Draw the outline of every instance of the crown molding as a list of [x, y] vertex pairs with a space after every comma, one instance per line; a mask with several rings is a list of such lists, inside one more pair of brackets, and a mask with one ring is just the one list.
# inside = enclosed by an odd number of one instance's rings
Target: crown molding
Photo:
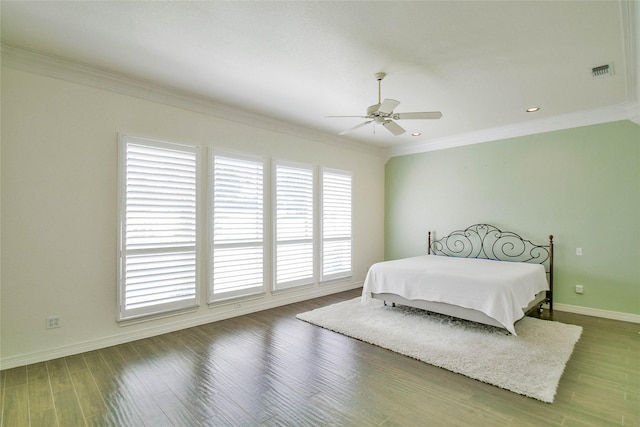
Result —
[[108, 70], [100, 69], [76, 62], [30, 50], [2, 41], [2, 65], [13, 68], [142, 99], [208, 115], [254, 127], [298, 137], [325, 144], [371, 154], [386, 160], [393, 157], [457, 147], [559, 130], [623, 120], [629, 120], [640, 125], [640, 102], [635, 101], [590, 111], [584, 111], [543, 119], [455, 135], [443, 138], [387, 147], [373, 145], [337, 137], [326, 133], [225, 105], [197, 94], [168, 87]]
[[640, 44], [638, 37], [640, 26], [640, 4], [636, 1], [619, 0], [622, 28], [622, 37], [625, 57], [627, 102], [594, 110], [577, 112], [549, 118], [526, 122], [450, 136], [445, 138], [419, 141], [391, 148], [390, 156], [393, 157], [457, 147], [553, 131], [623, 120], [629, 120], [640, 125]]
[[391, 157], [427, 152], [512, 138], [548, 132], [611, 122], [625, 120], [629, 120], [640, 125], [640, 102], [630, 102], [594, 110], [584, 111], [531, 121], [456, 135], [444, 138], [425, 141], [393, 147], [391, 151]]
[[389, 158], [389, 148], [368, 144], [361, 142], [337, 137], [334, 135], [219, 103], [212, 99], [198, 94], [169, 87], [114, 71], [93, 67], [88, 65], [24, 48], [3, 40], [1, 44], [2, 66], [20, 70], [138, 98], [183, 109], [266, 130], [285, 134], [325, 144], [367, 153], [385, 159]]

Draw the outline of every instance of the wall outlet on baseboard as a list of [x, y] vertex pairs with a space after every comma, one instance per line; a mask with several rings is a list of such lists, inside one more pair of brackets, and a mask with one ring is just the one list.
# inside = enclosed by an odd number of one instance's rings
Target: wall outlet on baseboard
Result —
[[584, 292], [584, 290], [583, 285], [579, 285], [579, 284], [575, 286], [575, 292], [578, 294], [583, 294]]
[[48, 317], [45, 319], [46, 323], [46, 329], [51, 329], [60, 328], [61, 326], [61, 320], [59, 316], [50, 316], [52, 317]]

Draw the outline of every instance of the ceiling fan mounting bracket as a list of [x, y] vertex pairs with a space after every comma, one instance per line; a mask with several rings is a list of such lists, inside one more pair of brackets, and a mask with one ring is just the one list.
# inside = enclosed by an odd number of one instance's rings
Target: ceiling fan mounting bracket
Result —
[[386, 75], [387, 74], [383, 72], [379, 72], [375, 74], [376, 79], [379, 81], [383, 80]]

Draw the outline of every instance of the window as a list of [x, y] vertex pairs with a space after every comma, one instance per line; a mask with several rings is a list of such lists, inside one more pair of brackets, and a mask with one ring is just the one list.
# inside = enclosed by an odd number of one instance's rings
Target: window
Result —
[[234, 156], [212, 155], [211, 162], [211, 179], [212, 193], [210, 213], [212, 249], [210, 295], [210, 301], [225, 299], [264, 292], [264, 249], [265, 245], [264, 234], [264, 161], [256, 158]]
[[314, 175], [312, 167], [280, 162], [274, 162], [275, 173], [274, 230], [274, 273], [273, 290], [279, 290], [314, 283]]
[[322, 208], [321, 219], [322, 223], [321, 248], [321, 282], [351, 276], [352, 248], [352, 193], [351, 174], [346, 172], [322, 169]]
[[[201, 206], [200, 178], [205, 178], [200, 166], [200, 151], [198, 147], [122, 135], [120, 139], [119, 163], [118, 258], [118, 320], [129, 320], [151, 315], [197, 307], [200, 300], [200, 286], [207, 282], [209, 303], [266, 293], [269, 281], [274, 292], [349, 277], [352, 273], [352, 173], [291, 162], [273, 161], [270, 169], [264, 158], [210, 151], [209, 158], [207, 208]], [[200, 281], [200, 265], [208, 265], [208, 281]], [[208, 234], [207, 262], [200, 254], [204, 238]], [[208, 225], [203, 228], [198, 214], [207, 212]], [[266, 222], [271, 222], [272, 228], [265, 231]]]
[[199, 150], [194, 147], [148, 140], [129, 136], [122, 136], [120, 147], [120, 170], [119, 195], [121, 200], [119, 214], [119, 276], [118, 280], [119, 320], [197, 306], [198, 298], [197, 203]]

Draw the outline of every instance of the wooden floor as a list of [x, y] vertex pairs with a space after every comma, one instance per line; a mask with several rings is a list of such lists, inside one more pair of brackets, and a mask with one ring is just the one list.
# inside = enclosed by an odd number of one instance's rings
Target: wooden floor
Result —
[[555, 320], [582, 325], [584, 330], [561, 380], [555, 402], [551, 404], [539, 402], [320, 328], [295, 319], [297, 313], [358, 296], [360, 291], [355, 290], [74, 356], [7, 370], [0, 373], [1, 426], [10, 427], [33, 426], [258, 426], [441, 426], [577, 426], [640, 425], [640, 325], [559, 312], [555, 313]]

